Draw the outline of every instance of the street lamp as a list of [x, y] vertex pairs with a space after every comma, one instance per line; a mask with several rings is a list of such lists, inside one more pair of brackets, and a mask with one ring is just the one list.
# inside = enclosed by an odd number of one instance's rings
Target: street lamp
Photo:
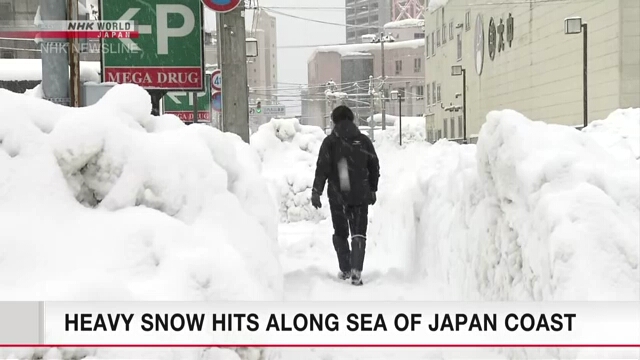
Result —
[[587, 74], [588, 49], [587, 23], [583, 23], [581, 17], [571, 17], [565, 19], [565, 34], [570, 35], [583, 33], [583, 126], [587, 128], [588, 122], [588, 97]]
[[451, 76], [463, 76], [463, 90], [462, 94], [463, 100], [463, 104], [462, 108], [463, 112], [463, 142], [466, 143], [467, 141], [467, 129], [466, 106], [466, 70], [460, 65], [453, 65], [451, 69]]
[[401, 93], [396, 90], [394, 90], [390, 92], [391, 100], [398, 100], [399, 106], [399, 141], [400, 147], [402, 144], [402, 97], [403, 97], [402, 93]]

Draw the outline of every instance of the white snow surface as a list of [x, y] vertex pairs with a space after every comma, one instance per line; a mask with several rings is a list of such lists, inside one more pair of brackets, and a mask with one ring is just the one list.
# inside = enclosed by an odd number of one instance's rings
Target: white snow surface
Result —
[[450, 0], [429, 0], [428, 9], [428, 11], [432, 12], [436, 10], [441, 7], [445, 6], [449, 1]]
[[318, 127], [313, 126], [301, 125], [296, 117], [291, 119], [273, 119], [269, 122], [260, 126], [257, 132], [251, 136], [251, 146], [256, 149], [262, 161], [263, 171], [263, 176], [268, 179], [271, 186], [271, 191], [275, 196], [279, 205], [280, 222], [287, 222], [321, 219], [327, 215], [313, 208], [310, 203], [311, 189], [313, 184], [315, 167], [319, 149], [325, 136], [324, 132]]
[[405, 19], [403, 20], [395, 21], [387, 23], [384, 26], [385, 30], [386, 29], [412, 28], [416, 27], [418, 28], [423, 27], [425, 23], [425, 19]]
[[423, 154], [423, 163], [414, 184], [420, 191], [414, 194], [412, 218], [416, 219], [415, 236], [416, 267], [421, 275], [444, 283], [450, 299], [517, 300], [625, 300], [634, 301], [640, 297], [640, 281], [638, 260], [640, 232], [640, 167], [633, 151], [623, 151], [623, 133], [637, 139], [639, 114], [637, 110], [613, 113], [610, 119], [598, 122], [581, 132], [569, 127], [530, 121], [520, 114], [509, 110], [489, 113], [477, 145], [459, 145], [445, 141], [438, 142]]
[[136, 85], [117, 85], [95, 105], [78, 109], [61, 106], [29, 96], [0, 89], [0, 210], [3, 235], [0, 240], [0, 300], [203, 300], [277, 300], [282, 298], [282, 276], [277, 256], [277, 226], [276, 207], [261, 176], [259, 155], [236, 136], [222, 133], [208, 126], [186, 126], [175, 116], [152, 117], [150, 99], [146, 91]]
[[[380, 51], [381, 47], [379, 43], [361, 43], [359, 44], [349, 44], [339, 45], [323, 46], [316, 48], [309, 58], [310, 59], [314, 58], [316, 53], [321, 52], [336, 52], [343, 56], [356, 52], [365, 52]], [[425, 46], [424, 39], [416, 39], [414, 40], [387, 42], [385, 44], [385, 49], [391, 50], [392, 49], [417, 49]]]
[[[27, 96], [0, 91], [0, 107], [10, 109], [0, 116], [0, 219], [10, 236], [0, 238], [0, 292], [3, 300], [99, 299], [240, 300], [399, 300], [593, 301], [606, 300], [637, 301], [640, 296], [640, 109], [622, 109], [578, 132], [575, 128], [532, 121], [512, 110], [489, 112], [477, 145], [461, 145], [444, 139], [432, 145], [424, 142], [424, 117], [403, 117], [403, 146], [398, 146], [397, 118], [387, 115], [394, 126], [375, 133], [375, 143], [382, 167], [377, 203], [371, 207], [362, 287], [353, 287], [335, 279], [337, 268], [326, 197], [320, 210], [313, 209], [309, 202], [318, 150], [326, 134], [318, 127], [300, 125], [297, 119], [273, 119], [251, 136], [251, 146], [206, 126], [186, 126], [174, 116], [149, 117], [148, 98], [136, 86], [119, 85], [98, 104], [84, 109], [70, 109]], [[319, 359], [345, 360], [462, 358], [455, 350], [376, 351], [341, 349], [268, 349], [262, 356], [225, 349], [136, 351], [127, 349], [75, 350], [62, 354], [53, 352], [44, 358], [111, 358], [124, 356], [153, 359], [280, 360]], [[571, 349], [480, 351], [474, 349], [471, 358], [604, 358], [638, 356], [635, 349], [620, 351]], [[0, 353], [27, 359], [42, 349], [3, 349]], [[221, 274], [233, 268], [232, 280]], [[275, 224], [280, 216], [277, 245]]]
[[[0, 59], [0, 80], [11, 81], [37, 81], [42, 80], [42, 64], [40, 59]], [[81, 81], [91, 81], [100, 82], [100, 61], [80, 61], [80, 75]]]

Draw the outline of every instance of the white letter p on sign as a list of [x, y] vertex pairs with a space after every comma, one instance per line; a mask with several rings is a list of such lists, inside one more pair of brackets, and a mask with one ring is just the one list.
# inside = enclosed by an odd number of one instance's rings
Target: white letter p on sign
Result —
[[[195, 18], [193, 13], [186, 5], [172, 4], [168, 5], [157, 5], [157, 53], [160, 55], [168, 55], [168, 41], [170, 37], [183, 37], [189, 34], [193, 31], [195, 24]], [[169, 28], [168, 21], [168, 14], [181, 14], [185, 22], [182, 27], [176, 28]]]

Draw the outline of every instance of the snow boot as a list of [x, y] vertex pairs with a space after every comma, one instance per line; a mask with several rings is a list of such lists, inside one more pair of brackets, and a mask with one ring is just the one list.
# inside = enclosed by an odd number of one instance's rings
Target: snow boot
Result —
[[344, 279], [350, 278], [349, 277], [351, 269], [351, 253], [349, 248], [348, 239], [334, 235], [333, 238], [333, 243], [338, 259], [339, 266], [340, 270], [339, 278]]
[[361, 274], [363, 268], [363, 264], [365, 255], [366, 241], [366, 237], [361, 235], [357, 235], [352, 237], [351, 248], [352, 246], [351, 257], [351, 264], [352, 268], [351, 277], [351, 281], [353, 285], [362, 285]]
[[338, 274], [338, 278], [341, 280], [346, 280], [350, 278], [351, 276], [351, 272], [346, 272], [340, 271]]
[[359, 286], [363, 285], [363, 283], [361, 277], [361, 272], [357, 270], [352, 270], [351, 275], [351, 284], [355, 286]]

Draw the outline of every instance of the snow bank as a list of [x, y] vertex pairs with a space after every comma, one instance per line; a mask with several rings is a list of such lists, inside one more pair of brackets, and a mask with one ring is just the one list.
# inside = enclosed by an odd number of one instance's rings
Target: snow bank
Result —
[[[639, 117], [637, 110], [615, 112], [608, 120], [594, 123], [582, 133], [570, 127], [533, 122], [513, 111], [490, 112], [481, 131], [478, 145], [462, 145], [442, 140], [421, 155], [422, 162], [417, 178], [407, 179], [405, 186], [413, 194], [402, 193], [381, 201], [381, 207], [392, 207], [396, 198], [413, 199], [413, 216], [405, 214], [402, 228], [414, 221], [416, 226], [402, 236], [416, 239], [405, 271], [416, 269], [422, 276], [440, 280], [452, 291], [445, 296], [451, 299], [518, 300], [637, 300], [640, 295], [640, 281], [638, 260], [640, 231], [640, 167], [633, 149], [622, 144], [637, 142]], [[632, 136], [628, 129], [635, 129]]]
[[279, 300], [282, 295], [282, 277], [275, 249], [277, 220], [273, 215], [275, 206], [261, 177], [258, 154], [238, 138], [204, 125], [186, 126], [176, 116], [150, 117], [150, 99], [146, 91], [134, 85], [117, 85], [95, 105], [83, 108], [68, 108], [32, 97], [0, 90], [0, 219], [4, 229], [0, 241], [0, 300], [186, 300]]
[[276, 198], [279, 205], [280, 221], [285, 222], [292, 222], [325, 218], [325, 214], [314, 209], [310, 204], [311, 189], [313, 184], [315, 168], [318, 152], [325, 135], [321, 128], [315, 126], [301, 125], [297, 119], [273, 119], [268, 123], [261, 125], [258, 130], [251, 138], [251, 146], [256, 149], [262, 161], [263, 169], [263, 174], [269, 181], [272, 192]]
[[[40, 59], [0, 59], [0, 80], [11, 81], [35, 81], [42, 80], [42, 67]], [[100, 61], [81, 61], [80, 66], [80, 73], [81, 81], [100, 81]]]

